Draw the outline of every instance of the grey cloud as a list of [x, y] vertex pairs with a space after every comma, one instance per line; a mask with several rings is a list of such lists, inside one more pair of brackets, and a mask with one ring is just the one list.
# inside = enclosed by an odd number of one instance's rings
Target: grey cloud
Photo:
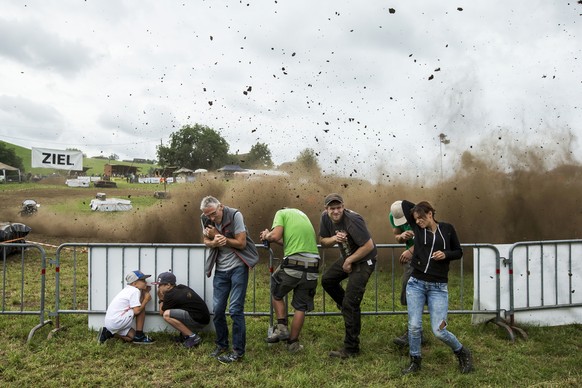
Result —
[[12, 20], [0, 19], [0, 54], [2, 56], [21, 63], [33, 68], [54, 71], [66, 76], [77, 74], [91, 64], [91, 50], [79, 43], [71, 40], [64, 39], [34, 23]]
[[44, 104], [40, 104], [25, 98], [2, 95], [0, 98], [0, 121], [3, 127], [9, 129], [11, 134], [22, 136], [26, 135], [33, 136], [43, 139], [58, 137], [61, 133], [65, 124], [62, 114], [51, 106]]

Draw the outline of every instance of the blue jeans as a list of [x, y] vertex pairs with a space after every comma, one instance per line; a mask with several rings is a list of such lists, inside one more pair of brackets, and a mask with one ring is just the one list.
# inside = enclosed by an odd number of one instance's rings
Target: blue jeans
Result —
[[432, 332], [436, 337], [450, 347], [455, 352], [461, 349], [462, 345], [454, 335], [446, 329], [447, 324], [448, 302], [448, 287], [447, 283], [436, 283], [419, 280], [412, 276], [407, 283], [406, 292], [408, 316], [408, 330], [410, 350], [410, 356], [421, 356], [422, 316], [425, 303], [427, 302]]
[[233, 350], [240, 355], [245, 354], [246, 340], [246, 329], [244, 313], [244, 306], [246, 295], [249, 272], [247, 265], [242, 265], [227, 271], [215, 271], [213, 282], [213, 298], [214, 310], [213, 321], [216, 332], [216, 345], [222, 348], [229, 349], [229, 335], [225, 312], [227, 303], [230, 295], [229, 313], [233, 322], [232, 335]]

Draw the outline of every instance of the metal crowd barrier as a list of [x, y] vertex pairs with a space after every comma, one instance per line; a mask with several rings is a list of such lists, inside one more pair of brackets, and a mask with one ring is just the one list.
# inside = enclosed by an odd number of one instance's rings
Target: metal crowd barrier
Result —
[[[177, 276], [179, 283], [187, 284], [197, 292], [208, 305], [212, 306], [212, 279], [205, 276], [204, 265], [209, 249], [202, 244], [113, 244], [91, 243], [66, 243], [57, 248], [54, 262], [56, 283], [55, 296], [55, 311], [50, 313], [55, 319], [55, 331], [62, 329], [60, 315], [75, 314], [88, 314], [90, 326], [95, 326], [99, 320], [98, 315], [105, 314], [110, 299], [125, 286], [123, 278], [128, 271], [139, 268], [145, 273], [155, 275], [171, 269]], [[246, 306], [251, 309], [245, 313], [248, 315], [270, 315], [268, 311], [259, 311], [257, 304], [257, 271], [251, 271], [249, 275], [249, 287], [246, 293], [252, 296]], [[163, 321], [159, 315], [157, 296], [153, 288], [152, 293], [153, 302], [146, 308], [146, 313], [153, 318], [146, 320], [146, 325], [153, 320]], [[79, 294], [79, 284], [85, 282], [78, 275], [80, 260], [87, 261], [87, 272], [80, 275], [87, 279], [87, 286], [82, 288], [84, 294]], [[62, 293], [63, 278], [70, 292]], [[261, 245], [257, 245], [257, 249], [266, 249]], [[89, 296], [85, 295], [88, 287]]]
[[[520, 322], [531, 320], [535, 324], [545, 321], [561, 324], [579, 323], [582, 318], [582, 297], [578, 291], [578, 287], [582, 284], [582, 240], [545, 240], [547, 241], [521, 242], [513, 244], [509, 250], [507, 262], [510, 275], [509, 279], [510, 305], [508, 313], [510, 325], [514, 324], [516, 315], [520, 315]], [[561, 314], [551, 314], [547, 310], [561, 310]]]
[[[202, 244], [63, 244], [57, 248], [54, 260], [47, 261], [54, 267], [54, 275], [49, 278], [55, 289], [45, 290], [47, 259], [44, 249], [35, 244], [12, 244], [21, 248], [19, 266], [14, 264], [15, 257], [3, 255], [2, 315], [39, 315], [39, 323], [29, 334], [29, 341], [38, 329], [53, 321], [44, 319], [46, 314], [53, 318], [56, 331], [61, 328], [60, 316], [68, 314], [86, 314], [89, 318], [105, 312], [114, 289], [123, 287], [124, 267], [139, 268], [154, 275], [172, 268], [177, 274], [188, 273], [187, 281], [182, 283], [198, 286], [202, 298], [211, 306], [212, 283], [204, 274], [204, 262], [209, 250]], [[493, 315], [488, 321], [506, 330], [510, 339], [515, 341], [515, 331], [527, 338], [523, 331], [514, 325], [514, 313], [522, 311], [578, 307], [582, 304], [573, 298], [576, 282], [571, 276], [568, 294], [564, 296], [553, 290], [553, 300], [543, 298], [541, 303], [533, 301], [534, 289], [556, 289], [557, 275], [545, 276], [543, 271], [528, 286], [527, 292], [529, 304], [515, 307], [514, 280], [513, 276], [514, 250], [529, 249], [536, 253], [539, 261], [547, 260], [547, 250], [553, 250], [554, 256], [568, 254], [570, 265], [566, 272], [572, 274], [577, 258], [572, 251], [573, 244], [582, 244], [582, 240], [566, 240], [517, 243], [512, 246], [507, 259], [501, 257], [497, 247], [490, 244], [463, 244], [465, 259], [451, 263], [449, 314]], [[400, 305], [401, 278], [402, 270], [398, 260], [404, 246], [397, 244], [378, 244], [379, 255], [376, 269], [370, 279], [362, 309], [363, 315], [406, 315], [406, 308]], [[262, 259], [251, 273], [245, 315], [269, 317], [272, 327], [273, 313], [269, 292], [261, 289], [269, 287], [270, 275], [279, 260], [273, 256], [273, 250], [257, 244]], [[316, 316], [336, 316], [341, 314], [333, 301], [323, 290], [319, 281], [316, 297], [316, 310], [306, 314]], [[509, 266], [509, 314], [502, 308], [500, 276], [502, 266]], [[494, 272], [483, 274], [495, 281], [495, 286], [485, 289], [480, 285], [482, 260], [494, 260]], [[335, 261], [339, 255], [336, 248], [321, 249], [320, 275], [324, 273], [327, 265]], [[484, 307], [479, 304], [484, 292], [495, 292], [495, 305]], [[9, 284], [7, 273], [9, 269], [19, 269], [19, 285]], [[38, 287], [39, 296], [36, 300], [25, 287], [25, 283]], [[103, 271], [104, 281], [95, 281], [95, 271]], [[155, 302], [146, 313], [159, 316]], [[37, 270], [40, 274], [39, 282], [25, 282], [25, 279], [32, 279]], [[39, 252], [39, 257], [24, 258], [27, 251]], [[44, 308], [47, 300], [54, 302], [54, 310]], [[474, 264], [471, 272], [464, 269], [470, 263]], [[527, 263], [533, 259], [533, 255], [527, 254]], [[92, 286], [97, 288], [90, 296]], [[553, 266], [558, 265], [553, 257]]]
[[[502, 313], [500, 294], [500, 278], [501, 258], [498, 250], [493, 244], [461, 244], [464, 249], [464, 256], [462, 260], [452, 262], [449, 280], [458, 281], [458, 285], [449, 283], [449, 314], [495, 315], [484, 322], [494, 324], [505, 330], [509, 339], [514, 342], [516, 328], [508, 323]], [[362, 310], [362, 315], [407, 315], [406, 308], [400, 305], [401, 280], [402, 270], [399, 261], [400, 254], [403, 250], [403, 245], [397, 244], [377, 244], [378, 252], [378, 260], [374, 271], [367, 285], [366, 295], [373, 291], [374, 309]], [[488, 256], [494, 260], [495, 272], [488, 275], [495, 278], [495, 296], [496, 304], [494, 310], [483, 309], [480, 303], [483, 291], [479, 282], [480, 276], [482, 256], [484, 251], [490, 251]], [[328, 254], [332, 264], [338, 257], [337, 248], [320, 249], [321, 255], [320, 275], [324, 271]], [[474, 284], [468, 291], [474, 293], [474, 298], [467, 297], [466, 285], [468, 281], [465, 269], [467, 257], [473, 257], [473, 271], [469, 273], [470, 277], [476, 279]], [[306, 313], [306, 315], [339, 315], [339, 312], [328, 312], [325, 307], [327, 298], [332, 299], [322, 290], [320, 294], [323, 299], [323, 311]], [[380, 308], [382, 298], [388, 299], [387, 309]], [[468, 300], [473, 300], [473, 306], [467, 307]], [[387, 294], [383, 293], [386, 283], [388, 283]], [[388, 268], [388, 277], [382, 274]]]
[[[39, 323], [30, 330], [27, 340], [29, 343], [36, 331], [46, 325], [53, 322], [49, 320], [45, 320], [46, 254], [43, 248], [37, 245], [23, 242], [13, 242], [9, 243], [0, 243], [0, 249], [2, 260], [2, 294], [0, 315], [38, 315]], [[38, 255], [25, 254], [32, 250], [36, 251]], [[12, 271], [18, 271], [18, 276], [12, 276]], [[35, 271], [29, 271], [31, 266]], [[36, 276], [39, 276], [38, 283]], [[33, 297], [36, 293], [37, 297]]]

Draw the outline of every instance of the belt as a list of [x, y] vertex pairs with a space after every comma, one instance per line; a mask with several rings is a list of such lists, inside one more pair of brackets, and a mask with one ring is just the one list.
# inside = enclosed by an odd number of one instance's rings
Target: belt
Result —
[[309, 262], [292, 259], [287, 259], [287, 263], [291, 265], [295, 265], [300, 266], [307, 268], [314, 267], [318, 267], [319, 263], [317, 262]]

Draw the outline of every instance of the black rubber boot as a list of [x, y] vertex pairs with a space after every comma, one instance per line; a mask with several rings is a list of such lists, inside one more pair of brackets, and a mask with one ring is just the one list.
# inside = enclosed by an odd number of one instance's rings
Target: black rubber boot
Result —
[[463, 346], [459, 351], [455, 353], [459, 361], [459, 366], [460, 372], [464, 374], [472, 372], [474, 369], [473, 364], [472, 355], [469, 349]]
[[405, 375], [412, 373], [416, 373], [420, 371], [421, 369], [421, 357], [419, 356], [411, 356], [411, 362], [409, 366], [405, 369], [402, 370], [402, 374]]

